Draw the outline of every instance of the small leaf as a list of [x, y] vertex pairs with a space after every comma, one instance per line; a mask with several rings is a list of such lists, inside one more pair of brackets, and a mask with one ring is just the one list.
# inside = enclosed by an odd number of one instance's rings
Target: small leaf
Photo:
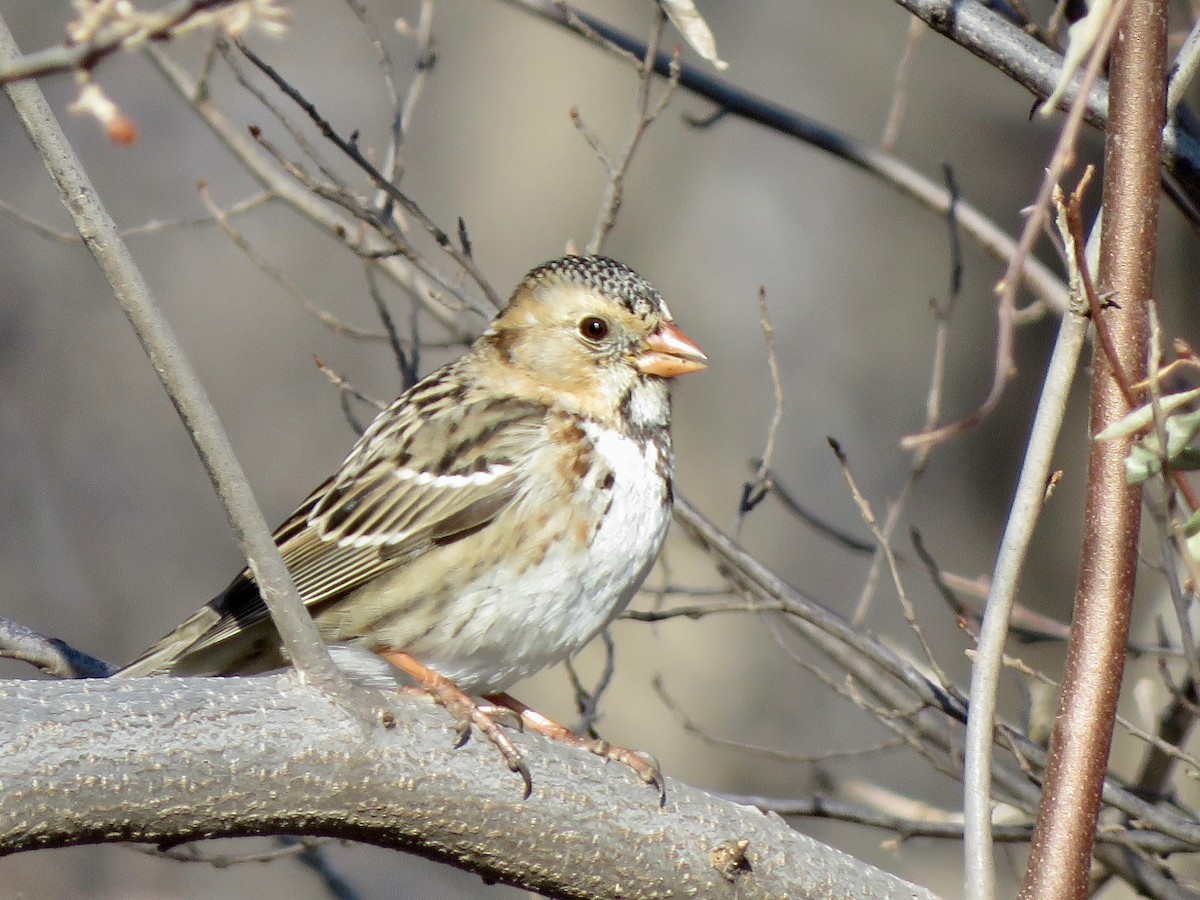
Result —
[[[1126, 479], [1128, 484], [1140, 484], [1162, 471], [1163, 456], [1157, 436], [1152, 434], [1132, 446], [1126, 461]], [[1188, 471], [1200, 468], [1200, 449], [1188, 446], [1187, 443], [1194, 434], [1194, 429], [1171, 429], [1169, 419], [1167, 428], [1168, 440], [1167, 458], [1173, 470]]]
[[1088, 0], [1089, 12], [1069, 27], [1068, 47], [1064, 55], [1062, 71], [1052, 92], [1037, 110], [1041, 116], [1048, 118], [1055, 110], [1065, 93], [1073, 77], [1097, 39], [1105, 19], [1112, 5], [1111, 0]]
[[1156, 448], [1150, 449], [1140, 443], [1132, 447], [1125, 463], [1126, 469], [1126, 480], [1128, 484], [1134, 485], [1143, 483], [1161, 471], [1161, 458]]
[[692, 0], [657, 0], [665, 13], [693, 50], [704, 59], [712, 63], [716, 69], [723, 70], [728, 67], [728, 63], [718, 58], [713, 33]]
[[[1153, 405], [1148, 403], [1131, 412], [1118, 421], [1110, 425], [1097, 434], [1094, 439], [1098, 441], [1104, 441], [1133, 434], [1148, 426], [1153, 420]], [[1164, 415], [1168, 415], [1175, 410], [1200, 396], [1200, 388], [1179, 393], [1166, 395], [1160, 399], [1159, 408]]]
[[1166, 420], [1164, 427], [1167, 436], [1168, 448], [1168, 457], [1174, 459], [1183, 448], [1190, 443], [1200, 430], [1200, 410], [1169, 416]]

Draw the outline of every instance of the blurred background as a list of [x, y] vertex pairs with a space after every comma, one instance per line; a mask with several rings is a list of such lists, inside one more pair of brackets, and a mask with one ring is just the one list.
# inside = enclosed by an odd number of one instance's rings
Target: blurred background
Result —
[[[764, 286], [775, 330], [786, 405], [773, 463], [780, 482], [811, 510], [848, 532], [870, 538], [825, 440], [836, 436], [879, 517], [902, 489], [912, 460], [897, 441], [922, 427], [936, 328], [929, 301], [946, 302], [951, 265], [946, 222], [857, 170], [786, 137], [730, 117], [697, 129], [714, 107], [680, 91], [646, 135], [627, 175], [625, 201], [606, 249], [659, 286], [684, 330], [710, 354], [710, 369], [676, 386], [677, 488], [724, 528], [732, 522], [752, 460], [762, 455], [774, 404], [756, 297]], [[3, 214], [0, 228], [0, 613], [113, 662], [126, 662], [222, 588], [242, 564], [221, 510], [166, 396], [88, 252]], [[402, 188], [448, 231], [464, 218], [479, 266], [503, 296], [530, 267], [588, 239], [603, 195], [606, 173], [569, 118], [573, 106], [610, 149], [623, 146], [634, 118], [638, 79], [629, 66], [504, 3], [440, 0], [433, 9], [437, 56], [403, 148]], [[940, 809], [959, 809], [960, 787], [907, 750], [819, 758], [878, 745], [888, 733], [799, 667], [764, 617], [737, 615], [613, 626], [617, 671], [598, 726], [610, 741], [654, 752], [669, 775], [708, 789], [788, 798], [869, 782]], [[269, 520], [279, 521], [339, 463], [355, 437], [314, 355], [370, 396], [390, 399], [401, 383], [386, 343], [356, 341], [323, 327], [214, 226], [165, 228], [130, 239], [133, 252], [215, 403]], [[908, 42], [909, 15], [882, 0], [700, 1], [733, 82], [868, 143], [878, 143], [893, 100], [895, 70]], [[1032, 96], [981, 62], [931, 32], [917, 43], [896, 154], [937, 181], [949, 163], [963, 196], [1014, 233], [1036, 192], [1060, 122], [1029, 118]], [[42, 83], [102, 197], [121, 226], [205, 217], [198, 182], [225, 208], [256, 193], [256, 185], [145, 61], [136, 54], [103, 62], [96, 78], [139, 130], [136, 146], [114, 145], [92, 119], [67, 113], [78, 89], [69, 75]], [[917, 527], [942, 567], [970, 578], [989, 575], [1056, 321], [1049, 317], [1018, 332], [1018, 374], [994, 417], [934, 455], [896, 533], [897, 549], [911, 559], [908, 528]], [[2, 894], [29, 898], [327, 896], [321, 882], [295, 861], [214, 869], [110, 847], [36, 853], [0, 860]], [[247, 41], [362, 147], [384, 147], [391, 113], [368, 37], [344, 3], [295, 3], [286, 35]], [[265, 205], [236, 221], [256, 251], [342, 320], [378, 329], [360, 261], [281, 205]], [[848, 617], [857, 603], [870, 560], [803, 526], [770, 496], [745, 519], [741, 543], [790, 582]], [[1057, 462], [1065, 476], [1046, 511], [1020, 601], [1066, 622], [1074, 590], [1085, 446], [1084, 391], [1078, 391]], [[964, 240], [965, 283], [952, 319], [943, 419], [954, 420], [975, 408], [993, 377], [994, 285], [1003, 268]], [[513, 898], [520, 892], [395, 852], [354, 845], [329, 849], [329, 861], [363, 897]], [[798, 818], [794, 827], [949, 897], [960, 891], [958, 844], [916, 840], [891, 845], [885, 832]], [[0, 202], [64, 233], [70, 225], [34, 151], [7, 104], [0, 106]], [[1170, 206], [1163, 206], [1159, 296], [1169, 335], [1196, 337], [1185, 290], [1198, 276], [1194, 238]], [[905, 566], [906, 584], [943, 667], [965, 687], [969, 641], [917, 566]], [[61, 42], [69, 4], [5, 0], [0, 5], [25, 52]], [[677, 533], [647, 585], [718, 586], [712, 566]], [[515, 689], [522, 700], [569, 724], [577, 718], [569, 680], [560, 666]], [[234, 121], [282, 136], [269, 114], [218, 66], [212, 97]], [[405, 72], [416, 58], [413, 44], [390, 26], [417, 16], [415, 1], [365, 3]], [[914, 645], [885, 576], [865, 626], [905, 648]], [[654, 17], [648, 0], [591, 1], [582, 7], [644, 37]], [[657, 676], [675, 704], [711, 736], [796, 754], [794, 758], [716, 744], [688, 731], [651, 685]], [[207, 40], [197, 35], [168, 49], [194, 72], [203, 64]], [[1026, 660], [1056, 675], [1062, 648], [1049, 644], [1020, 648]], [[1135, 631], [1152, 632], [1156, 585], [1146, 578]], [[1000, 849], [1001, 878], [1019, 876], [1024, 849]], [[578, 663], [586, 681], [600, 672], [603, 653], [592, 647]], [[1023, 685], [1011, 679], [1004, 712], [1020, 716]], [[1100, 136], [1085, 132], [1079, 160], [1099, 161]], [[425, 352], [422, 372], [460, 352], [452, 348]], [[261, 842], [208, 848], [237, 855], [270, 846]], [[0, 676], [33, 677], [28, 668], [2, 663]], [[394, 290], [387, 297], [403, 318], [408, 300]], [[1053, 3], [1028, 4], [1044, 20]]]

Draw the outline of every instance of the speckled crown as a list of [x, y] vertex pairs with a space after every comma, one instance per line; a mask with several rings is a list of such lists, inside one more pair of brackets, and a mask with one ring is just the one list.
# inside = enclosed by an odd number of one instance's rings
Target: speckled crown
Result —
[[662, 297], [653, 285], [625, 265], [610, 258], [599, 256], [572, 256], [563, 257], [540, 265], [526, 275], [522, 284], [532, 288], [545, 283], [564, 280], [581, 287], [598, 291], [619, 301], [632, 313], [643, 316], [652, 313], [670, 319], [670, 313]]

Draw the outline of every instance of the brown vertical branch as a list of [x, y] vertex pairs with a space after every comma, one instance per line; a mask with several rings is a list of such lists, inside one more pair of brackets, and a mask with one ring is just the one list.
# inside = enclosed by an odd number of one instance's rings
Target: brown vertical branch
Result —
[[[1140, 519], [1140, 490], [1126, 485], [1124, 465], [1129, 439], [1094, 443], [1090, 446], [1084, 540], [1074, 616], [1061, 698], [1031, 852], [1021, 898], [1085, 898], [1087, 878], [1122, 672], [1137, 560], [1136, 544]], [[1159, 180], [1158, 164], [1165, 107], [1166, 7], [1164, 0], [1139, 0], [1130, 5], [1118, 30], [1111, 63], [1110, 124], [1106, 140], [1099, 283], [1115, 293], [1115, 303], [1103, 312], [1117, 360], [1097, 350], [1093, 368], [1090, 426], [1092, 435], [1130, 410], [1114, 375], [1114, 365], [1137, 380], [1144, 378], [1147, 331], [1146, 303], [1151, 293], [1156, 245]]]

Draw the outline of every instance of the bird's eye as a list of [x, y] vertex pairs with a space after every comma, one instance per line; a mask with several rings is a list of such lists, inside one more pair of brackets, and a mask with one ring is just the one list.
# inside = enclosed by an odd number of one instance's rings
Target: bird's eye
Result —
[[592, 315], [581, 320], [579, 327], [580, 334], [591, 341], [599, 341], [605, 338], [609, 332], [609, 324], [603, 319]]

